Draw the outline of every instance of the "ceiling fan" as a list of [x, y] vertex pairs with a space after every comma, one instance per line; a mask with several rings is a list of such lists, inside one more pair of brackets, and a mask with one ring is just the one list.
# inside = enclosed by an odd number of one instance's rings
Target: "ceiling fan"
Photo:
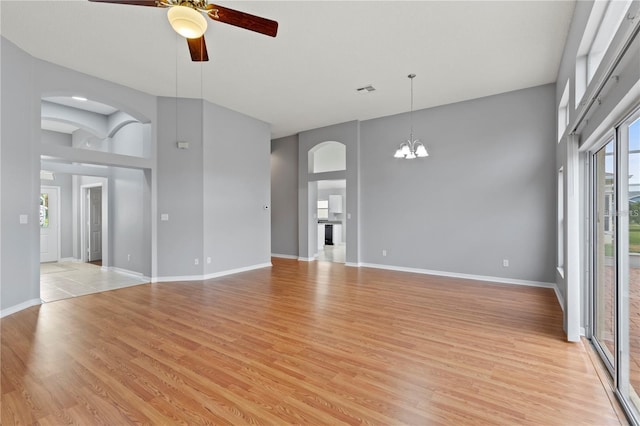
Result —
[[208, 56], [204, 36], [207, 26], [207, 22], [203, 15], [207, 15], [210, 19], [253, 31], [273, 37], [277, 36], [278, 23], [275, 21], [228, 8], [209, 3], [208, 0], [88, 0], [94, 2], [135, 5], [168, 8], [168, 19], [173, 29], [179, 34], [186, 38], [191, 55], [192, 61], [208, 61]]

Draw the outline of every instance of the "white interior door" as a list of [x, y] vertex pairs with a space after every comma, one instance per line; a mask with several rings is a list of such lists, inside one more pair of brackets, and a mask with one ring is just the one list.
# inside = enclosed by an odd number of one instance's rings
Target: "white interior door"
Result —
[[58, 261], [59, 257], [58, 249], [59, 245], [58, 188], [50, 187], [41, 187], [40, 204], [40, 262], [53, 262]]
[[102, 260], [102, 187], [94, 187], [89, 189], [89, 230], [88, 234], [89, 238], [89, 261]]

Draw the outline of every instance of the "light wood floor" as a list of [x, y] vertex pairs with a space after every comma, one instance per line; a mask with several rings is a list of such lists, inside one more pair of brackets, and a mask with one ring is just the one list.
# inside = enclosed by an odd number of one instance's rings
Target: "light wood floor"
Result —
[[158, 424], [377, 424], [381, 425], [472, 424], [608, 425], [620, 423], [583, 345], [564, 342], [561, 311], [551, 289], [491, 284], [363, 268], [352, 268], [334, 263], [273, 259], [274, 267], [203, 282], [148, 284], [44, 304], [1, 319], [1, 366], [2, 424]]

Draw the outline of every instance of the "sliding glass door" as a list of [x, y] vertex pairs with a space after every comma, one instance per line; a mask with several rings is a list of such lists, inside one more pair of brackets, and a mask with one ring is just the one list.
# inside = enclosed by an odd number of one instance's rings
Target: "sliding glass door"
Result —
[[592, 341], [612, 376], [617, 393], [623, 405], [636, 419], [640, 420], [640, 314], [640, 110], [629, 116], [616, 127], [591, 154], [592, 174], [591, 197], [592, 219], [592, 301], [591, 308]]
[[619, 133], [621, 144], [625, 147], [626, 157], [625, 161], [627, 181], [624, 189], [625, 203], [628, 207], [628, 213], [624, 231], [627, 252], [627, 256], [623, 265], [624, 270], [621, 288], [623, 298], [621, 312], [623, 325], [620, 330], [623, 338], [629, 341], [621, 355], [621, 364], [624, 368], [621, 375], [622, 392], [634, 406], [636, 410], [640, 410], [640, 400], [638, 396], [640, 389], [640, 112], [633, 115], [620, 126]]
[[593, 155], [594, 175], [593, 181], [594, 219], [594, 285], [593, 294], [594, 306], [593, 339], [605, 362], [612, 374], [614, 370], [616, 347], [615, 329], [616, 325], [616, 287], [616, 219], [615, 174], [616, 156], [615, 141], [612, 137]]

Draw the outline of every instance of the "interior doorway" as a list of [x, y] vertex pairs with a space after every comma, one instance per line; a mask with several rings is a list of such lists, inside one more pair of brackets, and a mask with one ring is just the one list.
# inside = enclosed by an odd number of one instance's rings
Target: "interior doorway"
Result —
[[317, 195], [315, 202], [317, 209], [316, 213], [318, 230], [317, 243], [318, 252], [317, 255], [317, 260], [339, 263], [345, 263], [346, 259], [346, 179], [339, 179], [337, 180], [321, 180], [316, 182], [317, 186], [317, 191], [309, 191], [310, 194], [316, 193]]

